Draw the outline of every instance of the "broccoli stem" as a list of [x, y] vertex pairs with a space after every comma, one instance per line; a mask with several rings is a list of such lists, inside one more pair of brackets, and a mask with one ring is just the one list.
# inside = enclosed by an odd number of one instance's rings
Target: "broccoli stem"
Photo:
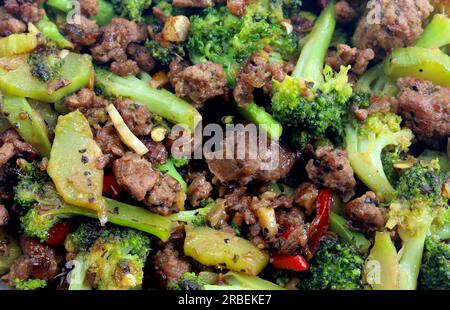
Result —
[[282, 134], [283, 129], [281, 124], [270, 114], [262, 107], [258, 106], [253, 100], [247, 107], [240, 107], [236, 105], [235, 106], [238, 112], [246, 119], [250, 121], [255, 124], [259, 125], [267, 134], [272, 140], [278, 140]]
[[336, 23], [335, 12], [335, 2], [331, 1], [317, 19], [311, 32], [301, 51], [301, 53], [292, 75], [293, 78], [298, 79], [302, 78], [308, 81], [314, 82], [315, 85], [321, 85], [324, 81], [322, 73], [325, 57], [332, 39]]
[[[91, 19], [96, 21], [99, 26], [101, 26], [109, 24], [112, 18], [116, 16], [113, 5], [109, 2], [104, 0], [98, 0], [99, 6], [98, 14], [96, 16], [92, 16]], [[49, 0], [46, 4], [52, 8], [56, 9], [65, 13], [69, 13], [70, 11], [74, 10], [74, 0]]]
[[187, 190], [187, 184], [183, 178], [176, 169], [173, 163], [172, 159], [168, 158], [166, 162], [162, 164], [157, 167], [161, 172], [165, 172], [176, 180], [178, 181], [181, 186], [183, 191], [186, 192]]
[[121, 77], [106, 70], [96, 67], [95, 83], [108, 95], [119, 97], [125, 97], [130, 98], [138, 103], [146, 106], [150, 111], [163, 117], [173, 123], [181, 125], [189, 129], [193, 133], [197, 125], [201, 120], [201, 115], [194, 107], [174, 94], [164, 89], [155, 89], [151, 87], [145, 82], [134, 76]]
[[36, 149], [42, 157], [49, 157], [51, 148], [51, 144], [49, 138], [49, 134], [47, 126], [41, 115], [31, 107], [26, 98], [13, 96], [4, 95], [1, 101], [1, 109], [11, 124], [18, 132], [22, 138]]
[[362, 253], [367, 253], [369, 248], [371, 244], [369, 240], [364, 237], [364, 235], [358, 232], [350, 230], [347, 226], [347, 222], [344, 218], [333, 212], [331, 212], [329, 222], [330, 230], [334, 232], [344, 240], [349, 243], [355, 246], [358, 251]]
[[48, 16], [45, 14], [43, 18], [36, 24], [36, 26], [44, 36], [52, 41], [53, 41], [61, 48], [67, 48], [71, 49], [73, 48], [73, 44], [62, 35], [59, 31], [57, 26], [53, 22], [49, 20]]
[[[167, 240], [170, 235], [172, 224], [170, 220], [164, 217], [146, 210], [143, 208], [134, 206], [111, 199], [105, 197], [106, 211], [109, 222], [121, 226], [129, 227], [138, 230], [154, 235], [164, 241]], [[84, 216], [92, 218], [98, 218], [96, 211], [67, 204], [62, 204], [62, 206], [48, 211], [49, 216], [65, 217], [78, 216]]]
[[427, 26], [422, 34], [418, 40], [414, 45], [418, 47], [428, 48], [433, 47], [437, 47], [439, 48], [450, 44], [450, 19], [444, 15], [440, 14], [435, 14], [431, 22]]

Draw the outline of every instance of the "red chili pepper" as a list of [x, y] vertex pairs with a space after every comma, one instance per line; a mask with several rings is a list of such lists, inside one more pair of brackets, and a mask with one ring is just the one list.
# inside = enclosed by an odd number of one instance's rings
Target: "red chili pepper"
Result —
[[281, 237], [281, 238], [286, 240], [292, 232], [295, 229], [291, 226], [289, 227], [282, 232]]
[[282, 255], [283, 256], [278, 256], [272, 257], [271, 262], [271, 263], [275, 268], [296, 271], [303, 271], [309, 269], [309, 265], [303, 257], [299, 255], [294, 256]]
[[123, 190], [123, 189], [117, 182], [113, 174], [109, 174], [104, 176], [103, 185], [103, 194], [110, 197], [114, 199], [116, 199]]
[[331, 190], [327, 188], [319, 190], [318, 196], [316, 202], [316, 216], [310, 226], [308, 230], [308, 247], [312, 254], [316, 252], [319, 246], [320, 242], [320, 238], [325, 235], [328, 229], [329, 219], [330, 214], [332, 205], [332, 199]]
[[46, 243], [52, 246], [54, 246], [62, 244], [70, 230], [70, 224], [67, 222], [60, 222], [62, 223], [58, 223], [51, 228], [49, 232], [48, 239], [47, 237]]

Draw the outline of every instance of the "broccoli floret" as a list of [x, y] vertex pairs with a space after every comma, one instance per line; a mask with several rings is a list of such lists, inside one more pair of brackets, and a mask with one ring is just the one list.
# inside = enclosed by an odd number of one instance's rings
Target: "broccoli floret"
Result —
[[196, 126], [201, 120], [201, 115], [194, 107], [174, 94], [164, 89], [157, 89], [153, 88], [145, 81], [133, 76], [122, 77], [114, 74], [104, 69], [96, 67], [95, 83], [96, 87], [104, 96], [113, 97], [122, 97], [129, 98], [146, 106], [151, 112], [161, 116], [173, 123], [186, 127], [193, 132]]
[[211, 210], [215, 206], [215, 202], [213, 199], [209, 199], [202, 208], [195, 209], [191, 210], [181, 211], [168, 217], [173, 221], [178, 221], [188, 223], [195, 226], [205, 226], [209, 224], [208, 215]]
[[425, 250], [423, 256], [418, 282], [419, 289], [434, 290], [450, 290], [450, 244], [444, 241], [439, 240], [436, 236], [432, 237], [427, 237], [425, 244]]
[[175, 167], [178, 168], [188, 165], [190, 161], [190, 159], [186, 157], [182, 157], [176, 158], [171, 157], [171, 159]]
[[321, 241], [320, 246], [315, 256], [311, 261], [310, 270], [303, 274], [298, 285], [299, 289], [310, 290], [322, 290], [326, 289], [337, 290], [349, 290], [362, 289], [361, 275], [364, 261], [364, 257], [359, 254], [352, 247], [340, 240], [329, 238]]
[[30, 71], [32, 75], [38, 79], [43, 82], [47, 82], [60, 76], [60, 70], [64, 63], [64, 60], [59, 57], [57, 49], [49, 47], [41, 47], [36, 50], [31, 54], [29, 55], [27, 63], [30, 67]]
[[19, 290], [35, 290], [44, 288], [47, 285], [47, 281], [40, 279], [28, 279], [26, 280], [14, 279], [14, 284], [16, 289]]
[[127, 19], [141, 21], [143, 17], [143, 13], [151, 4], [153, 0], [111, 0], [112, 4], [116, 13], [122, 17], [129, 18]]
[[[47, 174], [39, 170], [35, 165], [23, 160], [19, 161], [20, 169], [18, 175], [18, 182], [14, 189], [14, 201], [21, 209], [22, 215], [20, 219], [22, 228], [27, 235], [38, 237], [41, 241], [45, 241], [48, 237], [49, 232], [52, 227], [63, 219], [78, 216], [84, 216], [93, 218], [97, 218], [96, 212], [86, 208], [82, 208], [70, 205], [64, 202], [57, 192], [53, 184]], [[141, 208], [122, 203], [108, 198], [105, 198], [108, 219], [111, 223], [136, 229], [155, 235], [164, 240], [166, 240], [170, 234], [171, 224], [170, 220], [159, 215], [152, 213]]]
[[289, 17], [296, 15], [297, 15], [304, 12], [301, 12], [302, 5], [302, 1], [300, 0], [283, 0], [283, 10], [284, 16]]
[[332, 38], [336, 21], [334, 14], [336, 5], [332, 1], [318, 18], [311, 32], [305, 41], [295, 68], [291, 76], [286, 77], [283, 82], [274, 81], [272, 101], [273, 116], [284, 125], [303, 133], [296, 138], [297, 144], [305, 145], [311, 137], [322, 137], [328, 134], [338, 140], [342, 133], [343, 129], [344, 118], [348, 112], [348, 101], [352, 94], [352, 89], [349, 83], [347, 74], [350, 67], [341, 67], [340, 72], [335, 75], [329, 66], [324, 67], [324, 59]]
[[381, 158], [383, 169], [388, 180], [391, 185], [395, 188], [398, 184], [399, 179], [399, 175], [396, 170], [397, 169], [393, 166], [401, 160], [400, 154], [396, 151], [388, 151], [386, 150], [382, 152]]
[[177, 44], [169, 44], [164, 47], [155, 40], [147, 40], [145, 45], [149, 50], [153, 58], [158, 61], [163, 65], [169, 65], [172, 60], [178, 57], [184, 57], [185, 55], [184, 46]]
[[204, 285], [208, 283], [202, 279], [202, 278], [198, 276], [193, 272], [187, 272], [183, 274], [182, 275], [178, 283], [170, 283], [167, 285], [167, 289], [172, 290], [204, 290]]
[[449, 210], [446, 198], [442, 196], [442, 188], [445, 178], [439, 167], [438, 160], [430, 162], [425, 162], [419, 161], [410, 168], [403, 171], [397, 188], [398, 192], [398, 196], [390, 205], [386, 227], [392, 229], [396, 227], [402, 242], [402, 248], [400, 252], [399, 267], [400, 272], [399, 279], [399, 285], [400, 289], [415, 289], [417, 285], [417, 281], [426, 237], [429, 233], [432, 226], [439, 226], [448, 223], [449, 219]]
[[349, 160], [352, 167], [357, 176], [372, 190], [381, 198], [386, 201], [391, 201], [396, 195], [396, 191], [390, 183], [383, 168], [382, 158], [382, 151], [388, 146], [393, 147], [397, 152], [406, 150], [410, 145], [413, 138], [413, 134], [411, 130], [405, 128], [401, 128], [401, 117], [393, 113], [378, 112], [371, 115], [362, 123], [356, 122], [349, 122], [345, 128], [345, 142]]
[[95, 227], [82, 223], [77, 230], [69, 235], [65, 244], [68, 251], [76, 250], [78, 255], [83, 256], [83, 262], [86, 272], [94, 276], [93, 281], [93, 288], [102, 290], [115, 289], [128, 289], [137, 288], [142, 285], [143, 277], [143, 269], [149, 253], [150, 253], [150, 238], [142, 233], [128, 228], [119, 228], [114, 226], [110, 226], [103, 228], [98, 225]]

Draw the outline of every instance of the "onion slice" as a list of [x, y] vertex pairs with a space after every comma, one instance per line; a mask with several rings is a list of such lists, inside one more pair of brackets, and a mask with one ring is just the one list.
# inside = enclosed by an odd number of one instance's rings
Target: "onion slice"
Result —
[[141, 156], [145, 154], [149, 151], [147, 147], [135, 136], [127, 126], [124, 121], [120, 114], [112, 103], [106, 107], [106, 109], [111, 119], [113, 124], [117, 131], [121, 140], [125, 144], [131, 149]]

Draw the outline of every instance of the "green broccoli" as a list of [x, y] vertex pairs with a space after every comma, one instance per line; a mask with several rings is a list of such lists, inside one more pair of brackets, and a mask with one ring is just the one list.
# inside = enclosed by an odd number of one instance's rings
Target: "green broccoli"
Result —
[[[97, 0], [99, 7], [98, 14], [94, 16], [91, 16], [91, 19], [95, 21], [99, 26], [103, 26], [109, 24], [112, 19], [116, 16], [115, 9], [113, 4], [107, 0]], [[52, 9], [56, 15], [61, 15], [61, 12], [65, 13], [74, 12], [75, 8], [74, 0], [48, 0], [46, 3], [47, 6]], [[120, 1], [117, 1], [117, 5], [120, 5]]]
[[127, 19], [141, 21], [143, 18], [143, 13], [151, 4], [153, 0], [112, 0], [111, 2], [113, 6], [116, 13], [122, 17], [129, 18]]
[[203, 207], [197, 209], [181, 211], [173, 214], [168, 217], [173, 221], [177, 221], [181, 222], [188, 223], [195, 226], [203, 226], [208, 225], [209, 221], [208, 219], [208, 215], [213, 207], [215, 206], [215, 202], [213, 199], [209, 199], [204, 205]]
[[185, 51], [183, 45], [177, 44], [168, 43], [168, 46], [163, 46], [155, 40], [146, 40], [145, 46], [149, 49], [152, 57], [153, 58], [158, 61], [163, 65], [169, 65], [172, 60], [178, 57], [185, 57]]
[[393, 113], [378, 112], [371, 115], [362, 123], [355, 121], [348, 123], [345, 128], [345, 141], [346, 149], [351, 166], [358, 177], [372, 190], [381, 198], [386, 201], [391, 201], [396, 195], [396, 191], [390, 183], [383, 168], [382, 157], [382, 151], [388, 146], [394, 147], [398, 151], [404, 151], [409, 147], [413, 138], [413, 134], [411, 130], [405, 128], [401, 128], [401, 117]]
[[322, 290], [326, 289], [337, 290], [353, 290], [362, 289], [362, 284], [361, 280], [362, 270], [365, 258], [350, 246], [346, 243], [339, 239], [334, 239], [328, 238], [321, 241], [320, 246], [310, 264], [310, 271], [302, 273], [298, 287], [304, 290]]
[[47, 283], [47, 281], [40, 279], [28, 279], [26, 280], [14, 279], [14, 285], [17, 290], [37, 290], [46, 287]]
[[102, 94], [109, 97], [126, 97], [145, 105], [150, 111], [163, 117], [172, 123], [182, 125], [186, 127], [193, 133], [196, 126], [201, 120], [201, 115], [194, 107], [174, 94], [164, 89], [156, 89], [151, 87], [148, 83], [133, 76], [122, 77], [114, 74], [104, 69], [96, 67], [95, 85]]
[[[447, 199], [443, 197], [442, 188], [444, 182], [446, 178], [440, 170], [438, 160], [429, 162], [419, 161], [410, 168], [404, 170], [400, 178], [397, 188], [398, 196], [390, 205], [386, 227], [391, 230], [396, 227], [402, 242], [402, 248], [399, 257], [399, 289], [416, 289], [419, 272], [426, 238], [430, 234], [430, 229], [434, 226], [442, 226], [448, 223], [450, 218]], [[431, 242], [428, 250], [433, 251]], [[429, 257], [425, 257], [425, 262]]]
[[59, 57], [57, 49], [45, 46], [37, 49], [29, 55], [27, 63], [30, 67], [31, 74], [38, 79], [43, 82], [47, 82], [60, 76], [60, 70], [64, 63], [64, 60]]
[[383, 169], [385, 173], [387, 179], [391, 185], [395, 188], [398, 184], [399, 178], [399, 174], [398, 174], [394, 165], [400, 161], [401, 159], [399, 152], [394, 150], [395, 151], [384, 150], [381, 155], [381, 158]]
[[426, 239], [424, 252], [418, 280], [418, 285], [419, 289], [436, 290], [450, 290], [450, 244], [444, 241], [440, 240], [435, 236], [431, 236]]
[[[42, 241], [46, 240], [52, 227], [63, 219], [78, 216], [97, 218], [97, 213], [89, 209], [73, 206], [64, 202], [57, 192], [53, 184], [48, 176], [45, 172], [41, 172], [36, 166], [23, 160], [18, 175], [18, 182], [14, 189], [14, 201], [20, 207], [23, 214], [20, 219], [22, 228], [27, 235], [37, 237]], [[170, 234], [171, 224], [170, 220], [159, 215], [150, 212], [142, 208], [133, 206], [107, 198], [105, 198], [108, 221], [115, 224], [132, 228], [146, 232], [154, 235], [166, 241]]]
[[335, 10], [335, 2], [330, 2], [317, 20], [311, 32], [305, 40], [295, 68], [291, 76], [287, 76], [283, 82], [274, 81], [272, 101], [273, 116], [285, 126], [290, 127], [301, 133], [297, 139], [303, 144], [312, 137], [322, 137], [328, 134], [337, 139], [342, 133], [344, 125], [344, 119], [348, 112], [348, 102], [352, 94], [352, 89], [349, 83], [347, 74], [350, 67], [342, 67], [339, 73], [335, 74], [329, 66], [324, 67], [324, 59], [332, 38], [336, 22], [334, 14]]
[[[75, 231], [67, 236], [65, 246], [69, 252], [77, 254], [77, 262], [84, 264], [77, 270], [85, 270], [85, 275], [76, 275], [81, 277], [81, 282], [85, 282], [86, 273], [89, 273], [93, 278], [89, 281], [95, 289], [105, 290], [112, 289], [129, 289], [138, 288], [142, 285], [143, 277], [143, 269], [149, 253], [150, 253], [150, 238], [142, 233], [128, 228], [120, 228], [113, 226], [102, 227], [98, 225], [82, 223]], [[80, 285], [79, 281], [74, 281], [73, 285]]]

